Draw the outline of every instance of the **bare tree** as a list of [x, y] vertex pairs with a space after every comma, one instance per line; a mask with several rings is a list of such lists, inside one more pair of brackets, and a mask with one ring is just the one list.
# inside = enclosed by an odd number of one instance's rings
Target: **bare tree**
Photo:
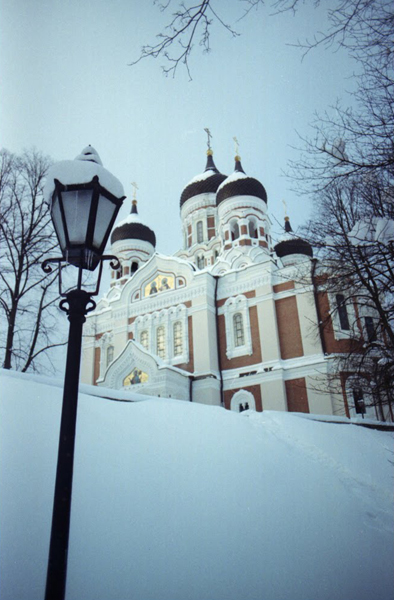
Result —
[[394, 373], [394, 206], [391, 195], [376, 179], [366, 181], [361, 176], [343, 181], [335, 181], [321, 193], [318, 205], [306, 231], [320, 257], [317, 281], [317, 291], [330, 299], [329, 307], [320, 324], [322, 330], [329, 329], [342, 341], [341, 351], [332, 359], [336, 364], [332, 370], [333, 380], [339, 381], [338, 374], [356, 375], [369, 381], [371, 392], [370, 405], [383, 406], [388, 405], [391, 416], [394, 399], [392, 387], [392, 377]]
[[[371, 57], [375, 63], [379, 52], [380, 68], [386, 68], [392, 59], [392, 15], [391, 0], [335, 0], [328, 5], [320, 0], [310, 0], [310, 4], [316, 8], [321, 7], [327, 13], [328, 25], [326, 30], [316, 32], [313, 38], [309, 40], [294, 41], [294, 45], [306, 53], [319, 46], [338, 48], [343, 46], [359, 62], [363, 63], [366, 68], [370, 68]], [[231, 36], [236, 37], [240, 34], [234, 25], [228, 22], [223, 3], [218, 9], [216, 0], [203, 0], [199, 2], [189, 2], [185, 0], [175, 3], [177, 7], [168, 20], [161, 32], [157, 34], [157, 42], [143, 46], [139, 57], [130, 64], [134, 65], [148, 57], [164, 59], [163, 72], [174, 76], [179, 65], [184, 65], [190, 77], [189, 60], [195, 43], [206, 53], [211, 51], [210, 41], [213, 23], [219, 24], [227, 30]], [[233, 4], [238, 3], [242, 9], [237, 20], [244, 18], [254, 9], [267, 6], [272, 16], [288, 12], [296, 13], [306, 1], [302, 0], [233, 0]], [[162, 13], [167, 13], [174, 4], [171, 0], [161, 1], [153, 0]]]
[[323, 115], [317, 115], [313, 125], [314, 135], [303, 139], [303, 148], [299, 156], [291, 165], [291, 175], [298, 191], [311, 195], [314, 213], [305, 231], [309, 241], [319, 250], [321, 279], [320, 290], [329, 294], [333, 300], [325, 325], [343, 315], [346, 307], [354, 307], [348, 327], [351, 340], [342, 354], [337, 357], [336, 373], [358, 374], [360, 378], [367, 376], [371, 383], [374, 404], [388, 404], [392, 419], [393, 392], [391, 383], [394, 372], [394, 104], [394, 69], [392, 41], [394, 34], [394, 11], [391, 3], [386, 0], [343, 0], [337, 12], [331, 14], [332, 35], [322, 35], [303, 47], [308, 51], [320, 43], [337, 43], [348, 50], [357, 62], [355, 105], [351, 109], [338, 104]]
[[56, 272], [49, 275], [44, 274], [41, 268], [42, 261], [57, 245], [48, 206], [43, 200], [42, 192], [45, 177], [50, 160], [34, 150], [17, 157], [4, 149], [0, 154], [0, 312], [2, 320], [7, 325], [1, 329], [0, 342], [3, 368], [25, 371], [29, 369], [38, 370], [43, 364], [42, 359], [46, 356], [46, 366], [53, 364], [48, 353], [49, 349], [63, 344], [55, 339], [58, 334], [57, 321], [57, 303], [58, 295], [55, 282]]
[[[239, 34], [232, 25], [226, 22], [216, 7], [214, 0], [203, 0], [199, 2], [179, 2], [176, 10], [172, 13], [169, 21], [164, 27], [163, 32], [157, 34], [157, 43], [143, 45], [139, 58], [130, 63], [130, 67], [149, 57], [154, 58], [163, 58], [165, 63], [162, 68], [164, 74], [175, 76], [178, 66], [183, 64], [191, 80], [191, 74], [189, 60], [194, 44], [196, 40], [205, 53], [209, 53], [211, 49], [210, 43], [212, 23], [216, 22], [226, 29], [232, 37], [237, 37]], [[254, 6], [263, 4], [263, 0], [247, 0], [247, 6], [245, 14]], [[155, 1], [161, 11], [165, 12], [171, 4], [171, 0], [162, 3]]]

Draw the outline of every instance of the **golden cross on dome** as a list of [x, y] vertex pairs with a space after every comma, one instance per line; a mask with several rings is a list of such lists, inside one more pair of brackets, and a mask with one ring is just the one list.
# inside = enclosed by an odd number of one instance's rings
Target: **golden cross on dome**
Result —
[[208, 138], [207, 145], [208, 146], [208, 150], [211, 150], [211, 146], [210, 141], [212, 137], [212, 135], [209, 128], [204, 128], [204, 130], [207, 134]]
[[284, 210], [286, 218], [288, 216], [287, 211], [287, 204], [284, 199], [283, 201], [282, 199], [283, 206], [284, 204]]
[[136, 200], [136, 191], [139, 189], [137, 184], [135, 183], [137, 182], [132, 182], [131, 184], [133, 188], [133, 200]]
[[234, 136], [233, 139], [235, 143], [235, 152], [238, 157], [239, 154], [239, 143], [237, 137]]

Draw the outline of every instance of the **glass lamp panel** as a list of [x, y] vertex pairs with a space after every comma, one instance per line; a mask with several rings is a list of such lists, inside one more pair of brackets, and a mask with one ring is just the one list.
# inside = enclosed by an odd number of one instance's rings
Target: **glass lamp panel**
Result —
[[108, 228], [114, 213], [117, 207], [115, 204], [102, 195], [100, 193], [93, 239], [93, 247], [98, 250], [100, 248], [108, 230]]
[[62, 192], [63, 205], [67, 227], [69, 239], [71, 245], [85, 244], [92, 198], [92, 190], [78, 190], [74, 191], [70, 191]]
[[51, 209], [52, 218], [61, 249], [64, 250], [66, 246], [66, 240], [64, 230], [64, 226], [62, 218], [58, 196], [55, 194], [53, 198], [52, 205], [52, 211]]

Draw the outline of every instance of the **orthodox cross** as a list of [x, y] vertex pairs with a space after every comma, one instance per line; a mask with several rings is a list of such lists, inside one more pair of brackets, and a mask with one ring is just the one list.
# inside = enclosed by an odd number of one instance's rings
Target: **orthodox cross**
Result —
[[207, 145], [209, 150], [211, 150], [211, 146], [210, 141], [212, 137], [212, 135], [209, 128], [204, 128], [204, 130], [207, 134], [208, 138]]
[[132, 182], [131, 184], [133, 188], [133, 200], [136, 200], [136, 191], [139, 189], [137, 184], [135, 183], [137, 182]]
[[239, 154], [239, 143], [237, 139], [238, 138], [234, 136], [233, 139], [235, 143], [235, 150], [237, 157]]
[[286, 200], [282, 200], [282, 202], [284, 206], [285, 216], [289, 216], [287, 214], [287, 205], [285, 201]]

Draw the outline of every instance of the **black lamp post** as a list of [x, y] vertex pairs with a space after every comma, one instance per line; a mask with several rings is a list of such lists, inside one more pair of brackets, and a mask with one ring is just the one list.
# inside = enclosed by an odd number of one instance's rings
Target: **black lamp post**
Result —
[[[50, 169], [45, 194], [51, 205], [51, 214], [63, 257], [45, 260], [42, 267], [47, 273], [52, 270], [51, 263], [74, 265], [78, 270], [77, 286], [69, 291], [62, 292], [61, 267], [59, 271], [60, 308], [67, 313], [70, 322], [58, 454], [45, 600], [63, 600], [65, 595], [72, 487], [77, 408], [83, 323], [86, 319], [86, 314], [97, 306], [92, 297], [98, 294], [104, 260], [110, 260], [113, 269], [119, 268], [119, 262], [115, 256], [104, 256], [103, 252], [116, 217], [124, 199], [122, 186], [110, 173], [103, 168], [100, 159], [94, 149], [88, 146], [75, 161], [65, 161], [56, 164]], [[93, 272], [99, 264], [99, 269], [96, 288], [92, 293], [82, 289], [82, 276], [84, 268]], [[75, 183], [79, 178], [82, 183]]]

